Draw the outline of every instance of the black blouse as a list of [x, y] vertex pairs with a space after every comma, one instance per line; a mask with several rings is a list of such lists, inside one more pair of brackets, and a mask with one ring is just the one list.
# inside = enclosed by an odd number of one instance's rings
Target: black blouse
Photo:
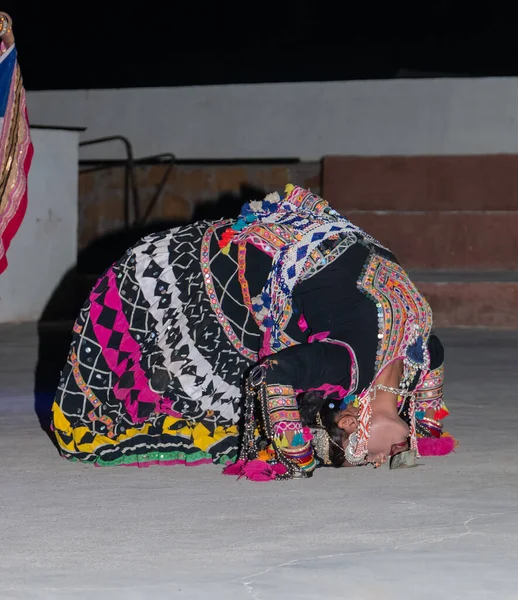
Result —
[[[303, 390], [317, 388], [324, 384], [340, 386], [351, 393], [359, 393], [373, 382], [378, 342], [378, 317], [375, 302], [357, 288], [357, 283], [374, 247], [359, 240], [339, 257], [308, 279], [295, 286], [293, 294], [294, 314], [286, 329], [286, 333], [298, 343], [273, 355], [275, 363], [268, 371], [267, 378], [270, 383], [282, 383], [292, 385], [294, 389]], [[219, 274], [221, 281], [226, 282], [230, 295], [223, 299], [222, 308], [226, 315], [236, 322], [242, 322], [245, 309], [238, 279], [235, 275], [237, 260], [237, 247], [232, 243], [230, 253], [231, 260], [227, 257], [219, 263], [224, 271]], [[251, 244], [247, 244], [245, 273], [251, 297], [259, 295], [268, 277], [272, 262], [269, 256]], [[356, 364], [356, 376], [355, 389], [351, 389], [352, 360], [350, 352], [342, 346], [326, 342], [307, 343], [310, 335], [325, 334], [329, 338], [347, 343], [354, 353]], [[429, 344], [432, 361], [431, 368], [437, 368], [443, 362], [443, 349], [438, 339], [433, 335]], [[254, 335], [249, 337], [254, 351], [259, 351], [261, 338], [259, 329], [250, 317], [247, 327]], [[308, 326], [306, 332], [300, 329], [298, 322], [302, 314]], [[398, 262], [392, 254], [376, 248], [376, 252], [382, 253], [391, 260]], [[228, 300], [228, 297], [240, 298], [240, 303]], [[213, 270], [218, 271], [218, 263], [214, 263]]]

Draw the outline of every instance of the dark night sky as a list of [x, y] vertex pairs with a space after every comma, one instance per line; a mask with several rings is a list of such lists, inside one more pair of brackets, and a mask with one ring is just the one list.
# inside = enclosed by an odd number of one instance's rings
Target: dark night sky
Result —
[[129, 10], [130, 3], [92, 1], [83, 4], [89, 12], [81, 12], [70, 4], [64, 9], [47, 2], [9, 0], [1, 7], [13, 16], [19, 55], [26, 86], [30, 89], [59, 89], [189, 85], [251, 82], [308, 81], [391, 78], [407, 74], [458, 76], [518, 75], [518, 24], [512, 0], [493, 2], [484, 6], [461, 0], [438, 0], [426, 2], [347, 2], [311, 1], [298, 3], [278, 1], [174, 4], [170, 2], [135, 3], [138, 8], [146, 7], [148, 12], [140, 14]]

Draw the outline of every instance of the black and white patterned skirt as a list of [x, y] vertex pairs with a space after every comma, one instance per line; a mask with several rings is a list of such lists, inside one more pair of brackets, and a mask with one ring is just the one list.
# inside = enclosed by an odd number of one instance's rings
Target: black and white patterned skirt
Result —
[[[53, 407], [53, 428], [62, 454], [67, 458], [91, 462], [101, 465], [196, 464], [211, 462], [223, 464], [236, 458], [239, 439], [238, 429], [244, 374], [257, 358], [255, 350], [258, 344], [259, 333], [238, 296], [233, 297], [229, 290], [237, 280], [237, 266], [219, 278], [214, 262], [219, 253], [218, 236], [229, 224], [201, 222], [148, 236], [128, 252], [99, 280], [75, 323], [72, 343]], [[230, 322], [221, 309], [223, 300], [242, 309], [242, 317]]]

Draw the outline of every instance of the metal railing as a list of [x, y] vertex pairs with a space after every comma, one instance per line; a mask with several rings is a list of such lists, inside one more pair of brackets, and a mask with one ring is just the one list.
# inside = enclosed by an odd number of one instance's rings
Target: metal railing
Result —
[[[152, 213], [163, 191], [175, 164], [175, 156], [171, 153], [166, 153], [135, 159], [132, 144], [126, 136], [116, 135], [79, 142], [80, 147], [104, 144], [115, 141], [122, 142], [126, 156], [122, 161], [124, 169], [124, 189], [123, 204], [124, 226], [126, 230], [135, 227], [144, 225]], [[156, 190], [144, 211], [141, 211], [141, 202], [135, 167], [153, 161], [165, 162], [167, 166]], [[113, 166], [113, 162], [99, 160], [95, 167], [82, 170], [82, 173], [96, 170]], [[130, 215], [130, 206], [133, 210], [133, 215]]]
[[154, 194], [150, 199], [147, 206], [142, 215], [135, 224], [140, 225], [144, 225], [147, 220], [151, 215], [162, 193], [175, 165], [176, 157], [171, 153], [165, 153], [161, 154], [155, 155], [138, 159], [133, 165], [139, 165], [148, 162], [158, 161], [167, 165], [159, 184]]

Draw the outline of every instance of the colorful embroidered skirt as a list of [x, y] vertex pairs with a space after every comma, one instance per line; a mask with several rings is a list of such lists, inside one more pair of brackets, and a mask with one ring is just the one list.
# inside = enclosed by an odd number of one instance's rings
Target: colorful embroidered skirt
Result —
[[62, 454], [70, 459], [92, 462], [98, 465], [198, 464], [208, 462], [223, 464], [236, 459], [239, 441], [238, 430], [243, 375], [252, 362], [235, 348], [213, 309], [214, 299], [208, 294], [201, 255], [204, 234], [210, 233], [209, 224], [203, 222], [147, 237], [128, 252], [99, 280], [75, 323], [69, 356], [63, 372], [53, 407], [53, 429]]

